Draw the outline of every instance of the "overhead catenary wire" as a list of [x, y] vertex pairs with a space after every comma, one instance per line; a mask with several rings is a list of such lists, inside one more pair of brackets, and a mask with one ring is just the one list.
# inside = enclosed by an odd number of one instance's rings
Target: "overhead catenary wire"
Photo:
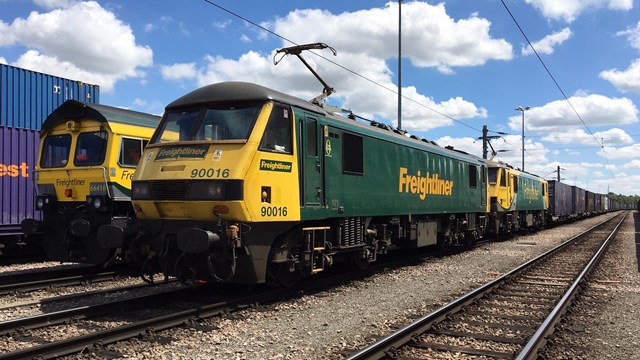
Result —
[[542, 65], [547, 73], [558, 89], [572, 110], [588, 132], [602, 149], [602, 154], [605, 159], [606, 167], [609, 171], [612, 177], [615, 179], [615, 176], [611, 170], [610, 166], [605, 150], [604, 143], [599, 141], [587, 125], [573, 105], [558, 82], [537, 51], [522, 28], [517, 20], [505, 2], [502, 0], [500, 1], [516, 25], [522, 35], [536, 56], [538, 60]]
[[[294, 45], [301, 45], [279, 34], [224, 7], [215, 3], [211, 0], [202, 0], [205, 2], [223, 11], [248, 23], [270, 34]], [[399, 95], [397, 89], [392, 89], [349, 68], [314, 51], [309, 51], [314, 55], [358, 77], [396, 95]], [[480, 133], [481, 133], [481, 129], [474, 127], [459, 120], [451, 116], [441, 112], [413, 99], [403, 95], [400, 96], [404, 99], [426, 109], [446, 118]]]

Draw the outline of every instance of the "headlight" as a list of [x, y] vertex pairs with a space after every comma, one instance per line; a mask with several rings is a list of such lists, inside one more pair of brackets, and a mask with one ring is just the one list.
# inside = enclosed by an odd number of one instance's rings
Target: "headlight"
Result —
[[35, 204], [36, 206], [36, 210], [45, 210], [53, 204], [55, 198], [52, 198], [52, 195], [40, 195], [42, 196], [38, 196], [37, 195]]
[[107, 205], [107, 201], [103, 195], [88, 195], [86, 199], [87, 206], [91, 206], [97, 210], [99, 210]]
[[216, 181], [195, 181], [191, 183], [188, 194], [188, 198], [192, 200], [220, 200], [225, 198], [226, 187], [225, 183]]
[[132, 199], [135, 200], [143, 200], [150, 199], [150, 188], [149, 183], [145, 182], [132, 182]]
[[36, 200], [36, 206], [37, 210], [42, 210], [45, 204], [45, 198], [38, 197]]
[[224, 201], [237, 200], [243, 200], [243, 182], [235, 180], [218, 180], [216, 181], [194, 181], [189, 184], [189, 188], [187, 194], [187, 199], [192, 200], [220, 200]]

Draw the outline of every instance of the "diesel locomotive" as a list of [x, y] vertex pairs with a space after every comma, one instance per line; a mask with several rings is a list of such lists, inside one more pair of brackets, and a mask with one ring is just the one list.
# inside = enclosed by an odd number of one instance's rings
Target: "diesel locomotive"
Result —
[[42, 211], [42, 220], [26, 219], [22, 221], [22, 229], [25, 234], [41, 233], [45, 254], [50, 260], [97, 264], [104, 264], [116, 258], [120, 249], [101, 247], [97, 241], [97, 228], [104, 224], [117, 224], [124, 226], [134, 213], [130, 200], [131, 192], [131, 179], [144, 148], [159, 122], [160, 117], [114, 107], [72, 100], [67, 100], [49, 115], [42, 124], [39, 155], [35, 173], [36, 179], [36, 209]]
[[489, 165], [480, 158], [446, 148], [376, 122], [365, 123], [337, 115], [316, 104], [255, 84], [240, 82], [225, 82], [199, 88], [169, 104], [139, 163], [132, 182], [132, 198], [135, 220], [127, 227], [116, 224], [102, 225], [98, 231], [98, 240], [104, 247], [127, 248], [141, 255], [145, 271], [156, 271], [188, 281], [220, 281], [249, 284], [271, 282], [288, 285], [303, 277], [320, 272], [339, 260], [347, 260], [362, 269], [392, 248], [416, 248], [435, 245], [445, 248], [470, 245], [485, 236], [491, 204], [488, 191]]

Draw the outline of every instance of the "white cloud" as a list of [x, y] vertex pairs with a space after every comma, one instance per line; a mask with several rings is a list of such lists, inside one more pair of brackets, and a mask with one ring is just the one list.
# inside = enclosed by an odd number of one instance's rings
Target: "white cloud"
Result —
[[155, 21], [151, 23], [148, 23], [144, 25], [144, 31], [147, 32], [152, 32], [160, 29], [161, 30], [165, 32], [167, 32], [169, 29], [174, 20], [171, 16], [161, 16]]
[[[302, 43], [325, 42], [338, 50], [338, 57], [334, 58], [329, 50], [315, 50], [316, 54], [335, 60], [344, 68], [338, 67], [309, 52], [302, 53], [306, 60], [336, 92], [329, 99], [329, 103], [353, 110], [362, 116], [376, 120], [397, 119], [397, 100], [394, 74], [386, 62], [397, 56], [397, 6], [391, 3], [384, 8], [376, 8], [335, 15], [322, 10], [296, 10], [273, 22], [261, 24], [286, 38]], [[492, 60], [508, 60], [512, 58], [512, 46], [503, 39], [493, 39], [489, 34], [490, 22], [475, 15], [465, 19], [455, 20], [447, 15], [444, 4], [434, 6], [421, 2], [403, 4], [403, 52], [414, 65], [434, 68], [449, 74], [454, 67], [481, 65]], [[202, 65], [197, 66], [197, 79], [200, 86], [222, 81], [235, 80], [253, 82], [309, 100], [322, 93], [322, 86], [295, 57], [284, 58], [277, 66], [273, 66], [274, 52], [266, 55], [251, 50], [234, 60], [218, 56], [206, 56]], [[403, 100], [402, 127], [415, 132], [451, 125], [454, 121], [446, 116], [458, 119], [487, 118], [487, 110], [460, 97], [437, 99], [421, 93], [406, 81], [401, 92], [410, 100]]]
[[168, 80], [172, 80], [193, 79], [197, 77], [196, 63], [183, 63], [181, 64], [176, 64], [168, 66], [161, 66], [160, 69], [163, 79]]
[[595, 9], [606, 8], [611, 10], [624, 11], [632, 10], [633, 4], [633, 0], [525, 0], [525, 2], [538, 9], [545, 17], [556, 20], [560, 20], [561, 19], [567, 22], [572, 22], [583, 12], [589, 9]]
[[[640, 159], [640, 144], [632, 144], [634, 145], [624, 147], [612, 148], [605, 148], [606, 155], [609, 160], [622, 159]], [[601, 154], [601, 151], [598, 153]]]
[[[594, 126], [631, 124], [638, 122], [638, 110], [631, 100], [627, 98], [612, 98], [601, 95], [593, 94], [589, 95], [579, 95], [568, 98], [570, 102], [582, 119], [590, 128]], [[534, 107], [530, 110], [525, 112], [525, 127], [527, 131], [544, 132], [542, 131], [556, 132], [561, 135], [567, 132], [571, 133], [579, 128], [585, 128], [567, 101], [563, 100], [558, 100], [546, 104], [540, 107]], [[522, 118], [520, 114], [509, 117], [509, 127], [513, 130], [521, 130], [522, 124]]]
[[[572, 36], [572, 32], [569, 28], [565, 28], [559, 31], [547, 36], [540, 40], [532, 43], [533, 47], [540, 54], [552, 54], [554, 51], [554, 47], [561, 44]], [[533, 50], [528, 46], [522, 48], [522, 55], [528, 55], [533, 54]]]
[[64, 9], [68, 8], [78, 3], [80, 1], [78, 0], [33, 0], [34, 3], [44, 8], [49, 9], [63, 8]]
[[[453, 67], [463, 67], [483, 65], [490, 60], [509, 60], [513, 57], [511, 45], [505, 39], [492, 39], [489, 33], [491, 21], [474, 16], [464, 19], [455, 20], [447, 14], [444, 4], [432, 5], [422, 2], [411, 2], [402, 7], [403, 16], [402, 20], [403, 56], [408, 57], [416, 67], [434, 67], [445, 73], [451, 72]], [[320, 10], [298, 10], [291, 12], [284, 18], [278, 19], [272, 26], [275, 32], [287, 38], [300, 43], [325, 42], [337, 49], [339, 53], [363, 53], [372, 57], [389, 59], [397, 56], [398, 17], [398, 8], [396, 3], [391, 2], [384, 8], [377, 8], [336, 15]]]
[[18, 18], [9, 25], [0, 23], [0, 29], [3, 34], [4, 42], [0, 41], [0, 46], [19, 44], [30, 49], [14, 63], [18, 66], [55, 75], [81, 79], [87, 82], [100, 85], [102, 91], [111, 91], [118, 80], [144, 77], [145, 73], [138, 68], [153, 65], [153, 51], [147, 46], [137, 45], [131, 28], [117, 19], [113, 13], [104, 9], [96, 2], [71, 3], [67, 9], [58, 9], [45, 13], [32, 12], [26, 19]]
[[222, 30], [226, 29], [232, 22], [232, 21], [228, 19], [224, 21], [218, 21], [213, 23], [212, 25], [215, 29]]
[[240, 41], [244, 43], [250, 43], [252, 42], [251, 37], [250, 39], [247, 35], [243, 34], [242, 34], [240, 38]]
[[8, 63], [6, 59], [7, 58], [1, 57], [0, 58], [0, 64], [3, 64], [8, 65]]
[[575, 129], [572, 131], [566, 131], [562, 133], [553, 132], [543, 138], [544, 141], [560, 144], [585, 144], [594, 145], [594, 137], [605, 144], [610, 146], [633, 143], [633, 138], [623, 130], [618, 128], [613, 128], [608, 130], [600, 132], [595, 132], [593, 136], [589, 134], [583, 129]]
[[631, 161], [623, 166], [623, 168], [628, 169], [640, 169], [640, 161], [639, 159], [635, 159]]
[[640, 50], [640, 21], [639, 21], [634, 28], [629, 27], [627, 30], [616, 33], [616, 35], [623, 36], [628, 36], [629, 44], [630, 42], [631, 46], [635, 48]]
[[610, 82], [621, 92], [633, 92], [640, 93], [640, 58], [634, 60], [630, 66], [626, 70], [622, 71], [615, 69], [603, 71], [599, 74], [601, 78]]
[[454, 138], [449, 136], [445, 136], [435, 140], [437, 144], [443, 147], [451, 146], [455, 149], [461, 150], [470, 154], [473, 154], [477, 156], [481, 156], [482, 152], [482, 142], [483, 141], [468, 137], [458, 138]]
[[133, 101], [134, 105], [138, 106], [139, 107], [143, 107], [147, 106], [148, 102], [146, 100], [138, 98], [135, 98]]
[[[264, 56], [255, 52], [248, 52], [236, 60], [207, 56], [205, 67], [198, 70], [198, 82], [200, 86], [222, 81], [239, 80], [256, 83], [309, 100], [322, 93], [322, 86], [296, 58], [285, 59], [274, 67], [272, 61], [274, 53]], [[344, 72], [336, 72], [335, 67], [323, 61], [316, 61], [316, 57], [308, 53], [305, 58], [337, 92], [330, 97], [332, 105], [341, 101], [341, 107], [348, 108], [357, 104], [353, 110], [362, 116], [370, 118], [397, 119], [397, 97], [388, 90], [374, 85], [360, 77], [350, 76]], [[440, 114], [445, 114], [458, 119], [462, 119], [487, 116], [487, 111], [459, 97], [438, 102], [434, 99], [418, 93], [414, 86], [403, 87], [403, 95], [413, 101], [403, 100], [402, 128], [415, 131], [423, 131], [452, 124], [452, 120]], [[372, 58], [362, 54], [354, 54], [340, 60], [342, 65], [355, 70], [367, 78], [395, 92], [396, 87], [391, 80], [391, 74], [383, 59]], [[339, 89], [350, 89], [344, 93]]]

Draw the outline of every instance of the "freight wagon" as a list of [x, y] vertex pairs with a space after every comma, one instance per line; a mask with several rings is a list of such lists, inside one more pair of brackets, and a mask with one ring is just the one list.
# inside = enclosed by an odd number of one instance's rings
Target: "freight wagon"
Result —
[[575, 214], [576, 204], [573, 200], [575, 198], [573, 195], [576, 187], [565, 184], [555, 180], [549, 180], [548, 183], [549, 207], [548, 212], [548, 221], [555, 222], [568, 220]]
[[99, 86], [28, 70], [0, 63], [0, 252], [8, 253], [14, 245], [25, 245], [22, 240], [21, 221], [25, 218], [40, 218], [40, 214], [35, 209], [34, 185], [33, 172], [36, 162], [39, 145], [39, 134], [42, 123], [49, 114], [66, 100], [72, 99], [95, 103], [99, 103]]

